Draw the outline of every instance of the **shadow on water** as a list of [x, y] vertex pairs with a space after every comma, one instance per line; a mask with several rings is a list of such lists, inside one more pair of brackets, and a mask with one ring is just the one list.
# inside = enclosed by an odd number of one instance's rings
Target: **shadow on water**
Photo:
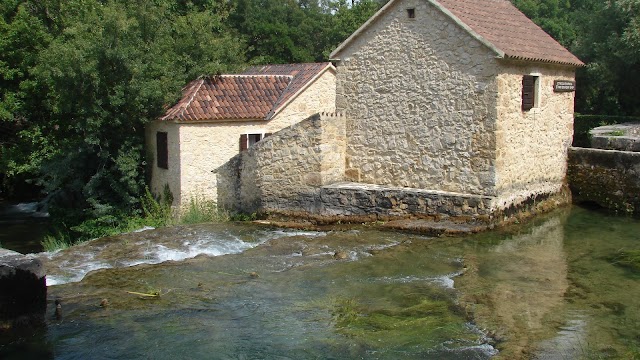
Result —
[[[621, 249], [640, 249], [640, 222], [575, 208], [539, 218], [530, 223], [464, 238], [433, 238], [361, 228], [337, 232], [298, 232], [264, 228], [249, 224], [216, 224], [176, 227], [101, 239], [63, 252], [42, 255], [50, 275], [58, 285], [50, 287], [47, 336], [30, 341], [34, 349], [49, 348], [57, 358], [170, 359], [176, 358], [363, 359], [551, 359], [632, 358], [638, 355], [640, 292], [638, 272], [615, 261]], [[62, 301], [61, 318], [54, 318], [54, 299]], [[16, 348], [0, 347], [0, 356], [11, 356]]]

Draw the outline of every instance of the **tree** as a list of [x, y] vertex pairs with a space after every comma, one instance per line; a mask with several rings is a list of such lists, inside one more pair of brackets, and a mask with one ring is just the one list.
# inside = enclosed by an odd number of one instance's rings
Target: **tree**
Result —
[[579, 112], [593, 114], [624, 115], [640, 116], [640, 103], [637, 99], [640, 94], [640, 90], [637, 85], [640, 80], [640, 46], [638, 25], [640, 21], [640, 0], [622, 0], [605, 2], [593, 0], [575, 0], [574, 26], [580, 35], [572, 49], [588, 66], [578, 72], [579, 85], [576, 106]]
[[[161, 115], [165, 107], [175, 102], [180, 95], [180, 89], [188, 81], [200, 75], [231, 71], [243, 61], [243, 42], [231, 35], [223, 25], [229, 10], [215, 2], [186, 3], [178, 1], [79, 0], [75, 2], [59, 2], [51, 0], [37, 3], [41, 10], [39, 22], [47, 25], [50, 38], [42, 47], [29, 52], [34, 61], [17, 87], [31, 98], [9, 114], [22, 114], [28, 120], [19, 137], [22, 147], [31, 146], [31, 151], [25, 156], [10, 155], [17, 170], [21, 166], [37, 170], [37, 180], [48, 193], [64, 194], [63, 213], [69, 213], [69, 207], [79, 210], [81, 215], [76, 219], [105, 217], [111, 219], [118, 214], [135, 211], [145, 187], [144, 124]], [[27, 1], [21, 6], [39, 8]], [[30, 63], [17, 61], [25, 67]]]

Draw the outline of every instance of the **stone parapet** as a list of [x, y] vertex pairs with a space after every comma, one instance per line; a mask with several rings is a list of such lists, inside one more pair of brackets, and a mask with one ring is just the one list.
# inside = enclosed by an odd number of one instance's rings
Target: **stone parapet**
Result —
[[640, 153], [636, 152], [582, 148], [571, 148], [569, 152], [568, 178], [575, 202], [592, 202], [617, 212], [640, 215]]
[[598, 127], [593, 129], [590, 131], [591, 139], [591, 147], [599, 149], [614, 150], [640, 152], [640, 123], [625, 123]]

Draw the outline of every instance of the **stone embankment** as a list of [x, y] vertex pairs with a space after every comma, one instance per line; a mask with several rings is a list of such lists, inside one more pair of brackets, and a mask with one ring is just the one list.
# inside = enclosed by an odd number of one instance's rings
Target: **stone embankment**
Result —
[[47, 290], [44, 269], [40, 260], [8, 250], [0, 249], [0, 334], [6, 331], [37, 327], [44, 325], [44, 315], [46, 311], [46, 300]]
[[568, 178], [575, 202], [590, 202], [621, 213], [640, 215], [640, 123], [629, 123], [601, 127], [591, 130], [591, 148], [570, 148], [569, 155]]

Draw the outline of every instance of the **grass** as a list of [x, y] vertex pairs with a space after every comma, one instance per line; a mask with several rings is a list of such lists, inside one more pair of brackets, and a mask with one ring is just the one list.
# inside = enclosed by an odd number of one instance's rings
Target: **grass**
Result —
[[156, 199], [147, 188], [140, 202], [142, 210], [136, 214], [124, 213], [103, 216], [85, 221], [75, 226], [70, 227], [63, 223], [58, 224], [56, 232], [46, 236], [42, 244], [45, 251], [49, 252], [67, 248], [78, 243], [97, 238], [131, 232], [146, 227], [160, 228], [166, 226], [181, 224], [193, 224], [213, 222], [238, 221], [251, 221], [256, 219], [256, 214], [231, 214], [219, 208], [215, 202], [198, 196], [191, 198], [188, 206], [180, 214], [172, 209], [173, 197], [167, 186], [164, 190], [164, 194]]
[[62, 232], [58, 231], [55, 235], [46, 235], [44, 239], [41, 244], [42, 244], [44, 251], [48, 252], [52, 252], [58, 250], [62, 250], [67, 248], [75, 244], [75, 242], [71, 238], [68, 232]]
[[612, 131], [608, 133], [608, 135], [613, 136], [621, 136], [625, 135], [625, 132], [621, 130], [614, 130], [616, 131]]
[[229, 221], [231, 218], [227, 212], [220, 209], [214, 201], [205, 199], [198, 197], [192, 197], [187, 208], [179, 217], [179, 223], [184, 224], [191, 224], [213, 222]]

